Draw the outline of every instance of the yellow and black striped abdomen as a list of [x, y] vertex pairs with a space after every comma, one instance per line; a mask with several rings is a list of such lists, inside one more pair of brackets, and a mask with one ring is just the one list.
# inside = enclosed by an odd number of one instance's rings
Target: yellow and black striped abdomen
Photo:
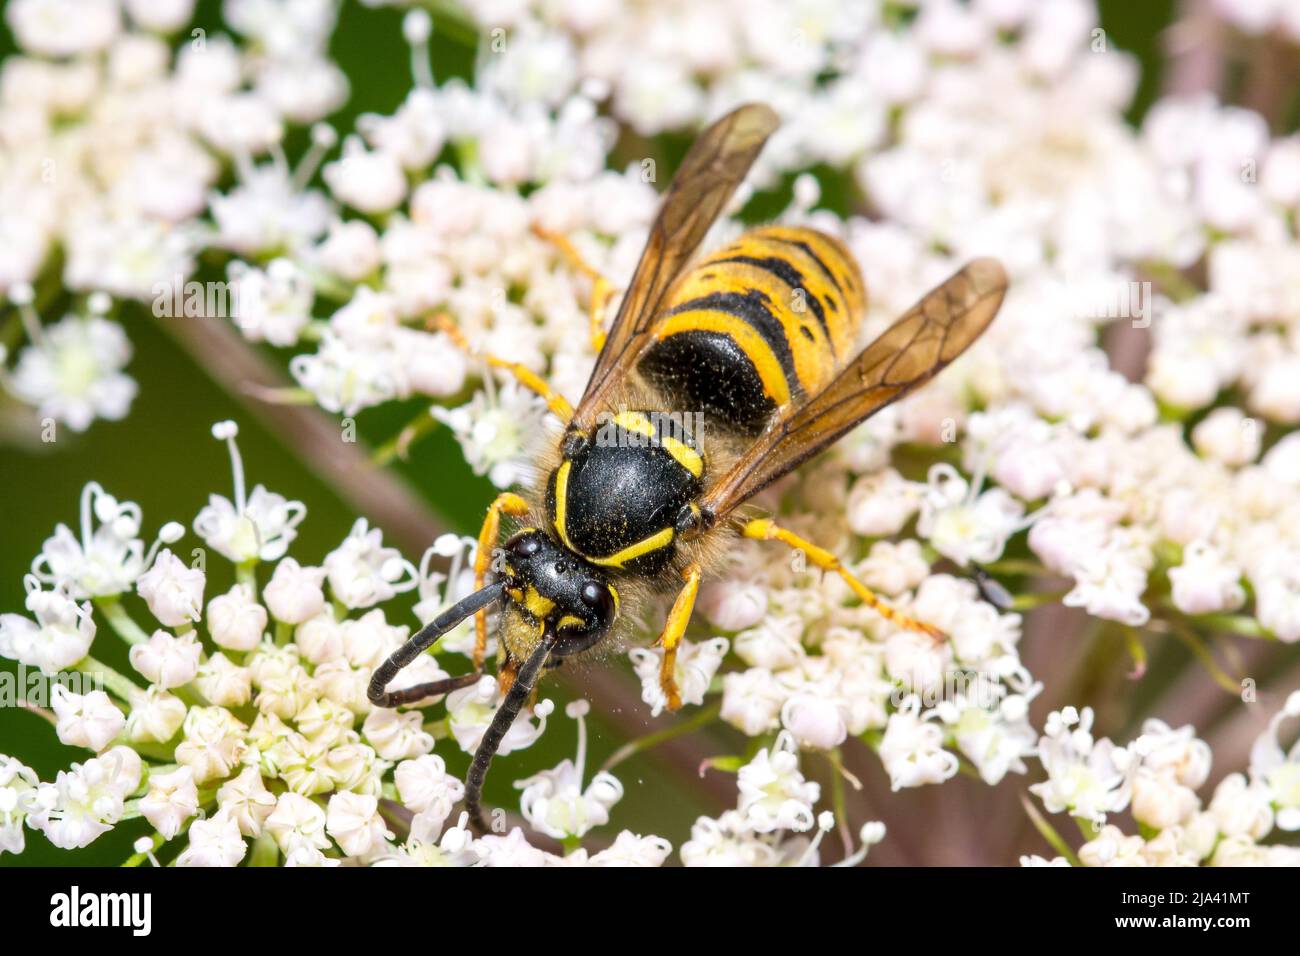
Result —
[[810, 229], [770, 226], [749, 231], [688, 270], [674, 286], [652, 331], [656, 341], [641, 359], [640, 371], [669, 395], [678, 409], [703, 412], [717, 425], [746, 434], [761, 432], [779, 409], [821, 390], [850, 357], [864, 309], [864, 288], [857, 266], [840, 241]]

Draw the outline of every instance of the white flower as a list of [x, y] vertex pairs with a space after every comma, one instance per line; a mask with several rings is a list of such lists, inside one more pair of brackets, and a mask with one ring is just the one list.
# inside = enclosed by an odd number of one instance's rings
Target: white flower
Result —
[[799, 768], [798, 748], [791, 734], [782, 732], [770, 749], [760, 750], [751, 762], [740, 769], [737, 784], [739, 791], [738, 811], [744, 816], [747, 825], [755, 831], [765, 833], [780, 829], [802, 832], [812, 829], [814, 822], [813, 806], [820, 797], [820, 787], [817, 783], [805, 780]]
[[26, 606], [36, 619], [35, 623], [18, 614], [0, 614], [0, 655], [40, 669], [45, 674], [52, 675], [72, 667], [87, 656], [96, 631], [89, 602], [79, 606], [60, 590], [42, 591], [32, 575], [24, 580], [28, 587]]
[[858, 479], [851, 488], [846, 508], [846, 517], [849, 527], [856, 533], [863, 536], [884, 536], [898, 533], [916, 512], [922, 501], [921, 489], [917, 484], [907, 481], [890, 467]]
[[208, 604], [206, 621], [209, 633], [215, 644], [228, 650], [246, 652], [254, 649], [260, 644], [267, 625], [268, 618], [266, 609], [254, 599], [251, 585], [236, 583], [228, 592], [212, 599]]
[[187, 832], [189, 843], [176, 860], [176, 865], [183, 867], [234, 867], [243, 859], [248, 849], [243, 840], [237, 823], [223, 810], [205, 820], [198, 820], [191, 824]]
[[122, 371], [131, 358], [131, 346], [120, 325], [100, 317], [83, 318], [70, 315], [59, 322], [44, 328], [40, 339], [21, 351], [12, 376], [12, 388], [18, 398], [37, 407], [41, 415], [57, 419], [76, 432], [85, 431], [97, 417], [112, 421], [125, 418], [137, 391], [136, 382]]
[[1276, 812], [1276, 823], [1279, 829], [1290, 832], [1300, 830], [1300, 741], [1293, 745], [1289, 753], [1283, 751], [1278, 738], [1280, 723], [1289, 718], [1300, 717], [1300, 691], [1293, 691], [1288, 697], [1284, 707], [1270, 721], [1269, 725], [1252, 746], [1249, 770], [1252, 780], [1267, 787], [1271, 802]]
[[368, 151], [359, 137], [349, 136], [344, 141], [342, 158], [325, 166], [322, 172], [324, 181], [337, 199], [365, 213], [372, 214], [390, 211], [402, 202], [407, 192], [407, 183], [403, 169], [397, 159], [383, 151]]
[[890, 715], [878, 751], [882, 762], [890, 776], [891, 789], [895, 791], [903, 788], [942, 782], [955, 775], [960, 765], [957, 757], [943, 749], [943, 730], [938, 722], [925, 719], [920, 713], [920, 701], [914, 694], [904, 700], [900, 710]]
[[245, 836], [256, 837], [261, 835], [265, 822], [276, 807], [276, 797], [266, 788], [261, 775], [255, 767], [245, 767], [236, 777], [224, 783], [217, 791], [217, 802], [221, 812], [237, 823], [238, 831]]
[[781, 724], [790, 733], [800, 746], [820, 750], [830, 750], [840, 745], [847, 738], [848, 728], [839, 703], [834, 699], [813, 689], [796, 693], [786, 700], [781, 710]]
[[176, 746], [175, 757], [177, 763], [189, 767], [193, 772], [196, 783], [201, 784], [230, 775], [248, 750], [245, 734], [246, 726], [224, 707], [191, 707], [183, 722], [183, 740]]
[[281, 558], [297, 534], [296, 528], [305, 516], [306, 508], [301, 502], [289, 500], [258, 485], [246, 497], [243, 464], [235, 440], [238, 430], [234, 422], [221, 422], [213, 427], [213, 436], [228, 443], [234, 479], [234, 502], [216, 494], [209, 496], [209, 504], [200, 511], [193, 524], [195, 532], [211, 547], [233, 562], [240, 564], [256, 560], [272, 561]]
[[1226, 560], [1217, 549], [1203, 541], [1196, 541], [1184, 547], [1182, 564], [1169, 570], [1172, 600], [1179, 610], [1190, 615], [1235, 610], [1245, 602], [1245, 592], [1240, 583], [1240, 570]]
[[136, 584], [137, 590], [159, 622], [169, 627], [181, 627], [200, 620], [206, 576], [204, 570], [189, 567], [165, 547], [158, 554], [151, 568], [138, 578]]
[[187, 708], [184, 702], [160, 687], [152, 686], [146, 690], [131, 691], [131, 709], [126, 722], [127, 739], [134, 743], [145, 742], [164, 743], [170, 740], [180, 728], [186, 716]]
[[35, 807], [28, 817], [29, 825], [41, 831], [57, 848], [66, 849], [83, 848], [113, 827], [125, 813], [125, 798], [138, 787], [141, 774], [141, 759], [127, 747], [117, 747], [82, 764], [72, 764], [71, 770], [59, 772], [54, 783], [41, 783], [37, 791]]
[[145, 565], [144, 543], [138, 538], [141, 519], [140, 507], [133, 502], [119, 502], [93, 481], [83, 488], [80, 503], [80, 540], [66, 525], [58, 524], [54, 535], [45, 541], [40, 554], [32, 563], [32, 573], [42, 583], [65, 586], [73, 598], [112, 596], [130, 590]]
[[236, 261], [228, 267], [235, 301], [233, 317], [244, 336], [252, 342], [265, 341], [275, 346], [284, 347], [295, 345], [311, 320], [314, 292], [310, 279], [290, 259], [278, 258], [269, 263], [264, 271]]
[[738, 811], [731, 809], [716, 819], [700, 816], [692, 826], [690, 839], [681, 846], [681, 859], [686, 866], [747, 867], [776, 865], [779, 858], [772, 844], [749, 827], [747, 817]]
[[132, 646], [128, 654], [132, 667], [152, 683], [166, 689], [178, 687], [190, 682], [197, 674], [202, 650], [201, 646], [192, 634], [177, 636], [159, 628], [152, 634], [147, 642]]
[[326, 572], [323, 568], [301, 566], [292, 558], [285, 557], [278, 561], [271, 579], [263, 590], [263, 598], [276, 620], [292, 624], [302, 624], [321, 613], [325, 606], [325, 598], [322, 586]]
[[248, 703], [252, 694], [251, 685], [251, 674], [248, 668], [238, 666], [219, 651], [202, 663], [194, 683], [199, 692], [207, 702], [217, 706], [230, 708], [242, 706]]
[[428, 753], [433, 749], [434, 738], [422, 729], [422, 716], [420, 710], [401, 712], [395, 710], [378, 708], [371, 711], [364, 721], [362, 731], [365, 737], [374, 747], [377, 753], [386, 760], [406, 760]]
[[1250, 782], [1242, 773], [1233, 773], [1225, 777], [1216, 788], [1208, 810], [1214, 819], [1220, 833], [1227, 837], [1242, 836], [1257, 840], [1265, 836], [1274, 828], [1275, 816], [1271, 803], [1271, 793], [1263, 782]]
[[73, 693], [60, 683], [53, 683], [51, 690], [51, 703], [57, 719], [56, 732], [61, 742], [70, 746], [84, 747], [96, 752], [103, 750], [126, 726], [126, 717], [104, 691], [96, 690], [84, 695]]
[[1226, 407], [1213, 410], [1192, 430], [1192, 438], [1197, 451], [1207, 457], [1238, 468], [1253, 461], [1259, 456], [1263, 434], [1262, 422], [1246, 417], [1239, 409]]
[[6, 18], [19, 44], [30, 52], [54, 58], [72, 56], [102, 50], [118, 35], [121, 25], [119, 8], [116, 0], [13, 0], [6, 12]]
[[757, 736], [778, 726], [785, 693], [770, 671], [764, 668], [754, 667], [742, 672], [729, 672], [723, 676], [723, 702], [720, 716], [727, 722], [749, 736]]
[[1105, 739], [1094, 741], [1090, 732], [1093, 716], [1092, 708], [1084, 708], [1081, 713], [1070, 706], [1049, 716], [1044, 735], [1039, 742], [1039, 755], [1049, 780], [1029, 787], [1052, 813], [1067, 810], [1075, 816], [1102, 824], [1108, 813], [1119, 812], [1128, 805], [1132, 789], [1132, 778], [1138, 764], [1129, 752]]
[[[674, 673], [682, 704], [702, 705], [711, 682], [729, 648], [729, 640], [719, 637], [695, 644], [682, 638], [678, 645]], [[668, 704], [660, 682], [661, 665], [663, 658], [663, 648], [634, 648], [629, 653], [637, 675], [642, 683], [642, 700], [651, 706], [651, 716], [658, 716]]]
[[697, 606], [713, 627], [725, 632], [736, 632], [755, 626], [762, 620], [768, 609], [767, 590], [760, 582], [736, 579], [728, 577], [709, 582], [701, 588]]
[[464, 785], [459, 779], [447, 773], [443, 759], [439, 755], [429, 754], [398, 763], [394, 772], [394, 778], [400, 798], [404, 806], [415, 813], [438, 812], [444, 820], [449, 816], [453, 807], [464, 795]]
[[586, 740], [585, 716], [589, 709], [587, 701], [577, 700], [566, 706], [566, 714], [578, 723], [578, 741], [576, 759], [572, 761], [566, 759], [554, 768], [516, 782], [515, 787], [523, 791], [520, 800], [521, 812], [534, 830], [557, 839], [584, 836], [590, 829], [608, 823], [610, 808], [623, 797], [623, 785], [608, 771], [599, 771], [583, 790], [583, 779], [585, 770]]
[[370, 528], [365, 518], [359, 518], [340, 546], [325, 556], [324, 567], [333, 595], [348, 608], [370, 607], [418, 586], [416, 569], [401, 557], [398, 549], [382, 547], [382, 531]]
[[193, 15], [196, 0], [125, 0], [124, 5], [126, 11], [134, 23], [148, 30], [163, 33], [170, 33], [188, 23]]
[[546, 412], [545, 405], [534, 395], [509, 381], [498, 389], [493, 397], [486, 391], [476, 392], [469, 403], [450, 410], [437, 406], [431, 407], [431, 415], [451, 429], [460, 444], [467, 462], [477, 475], [486, 475], [497, 488], [508, 488], [526, 481], [531, 475], [529, 453], [533, 441], [543, 435], [542, 422]]
[[663, 865], [672, 850], [672, 844], [661, 837], [653, 836], [641, 836], [625, 830], [620, 832], [613, 843], [605, 849], [591, 856], [588, 862], [589, 866], [618, 867], [658, 867]]
[[1300, 641], [1300, 578], [1294, 565], [1283, 567], [1270, 567], [1251, 574], [1256, 593], [1256, 615], [1261, 625], [1276, 636], [1281, 641], [1288, 644]]
[[300, 848], [324, 850], [330, 846], [325, 830], [327, 817], [325, 811], [313, 800], [292, 792], [285, 792], [278, 797], [274, 811], [266, 818], [265, 828], [286, 855]]
[[347, 856], [363, 856], [383, 847], [386, 840], [392, 837], [378, 811], [377, 797], [347, 792], [339, 792], [332, 795], [328, 803], [326, 819], [326, 831], [335, 841]]
[[924, 537], [942, 554], [961, 565], [974, 561], [987, 563], [998, 559], [1011, 536], [1025, 527], [1023, 506], [1002, 489], [992, 489], [981, 494], [979, 478], [969, 485], [950, 465], [941, 464], [931, 467], [916, 532]]
[[174, 838], [180, 831], [184, 822], [199, 811], [198, 791], [191, 770], [187, 767], [181, 767], [167, 774], [150, 774], [148, 781], [149, 789], [140, 802], [140, 810], [147, 820], [168, 840]]
[[39, 782], [35, 772], [11, 756], [0, 754], [0, 852], [21, 853], [25, 847], [24, 824], [27, 815], [35, 806]]
[[1147, 575], [1150, 559], [1149, 554], [1116, 537], [1096, 550], [1085, 550], [1076, 557], [1072, 571], [1075, 581], [1075, 587], [1063, 597], [1062, 603], [1069, 607], [1083, 607], [1090, 615], [1118, 621], [1136, 627], [1143, 625], [1150, 619], [1150, 611], [1140, 599], [1147, 586]]
[[374, 273], [381, 263], [381, 248], [378, 236], [372, 226], [363, 220], [336, 220], [331, 226], [327, 236], [316, 249], [316, 256], [321, 266], [347, 281], [359, 282]]

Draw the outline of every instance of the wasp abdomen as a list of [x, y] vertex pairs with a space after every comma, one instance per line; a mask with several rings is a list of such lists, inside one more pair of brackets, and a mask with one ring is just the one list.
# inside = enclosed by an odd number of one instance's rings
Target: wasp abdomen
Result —
[[864, 307], [863, 285], [856, 265], [840, 241], [811, 229], [767, 227], [747, 232], [736, 241], [716, 251], [685, 274], [674, 287], [652, 332], [656, 341], [640, 361], [640, 371], [683, 409], [701, 411], [724, 429], [752, 435], [762, 431], [781, 407], [823, 388], [850, 355]]

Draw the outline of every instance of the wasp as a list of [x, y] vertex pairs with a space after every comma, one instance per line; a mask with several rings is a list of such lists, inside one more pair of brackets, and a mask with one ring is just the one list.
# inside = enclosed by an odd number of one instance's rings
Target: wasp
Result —
[[[697, 249], [779, 123], [775, 112], [764, 104], [741, 105], [709, 127], [689, 149], [659, 208], [637, 267], [607, 333], [603, 317], [613, 286], [588, 265], [564, 237], [536, 230], [593, 280], [590, 318], [598, 359], [576, 408], [528, 369], [488, 355], [487, 360], [542, 397], [564, 426], [530, 499], [505, 491], [491, 503], [478, 540], [474, 591], [423, 628], [376, 670], [368, 694], [375, 706], [398, 707], [478, 681], [487, 647], [487, 611], [499, 607], [498, 682], [504, 697], [475, 754], [466, 779], [465, 806], [474, 825], [483, 832], [482, 785], [500, 742], [533, 693], [544, 669], [608, 643], [630, 612], [655, 594], [676, 594], [658, 642], [663, 651], [660, 685], [670, 710], [681, 707], [674, 676], [676, 650], [688, 623], [702, 578], [718, 566], [736, 535], [798, 548], [814, 566], [841, 577], [863, 603], [900, 627], [944, 637], [935, 627], [905, 616], [880, 599], [832, 554], [764, 517], [742, 520], [738, 507], [887, 405], [928, 382], [972, 343], [994, 319], [1007, 287], [1006, 273], [996, 259], [975, 259], [937, 287], [860, 352], [853, 348], [867, 297], [858, 266], [839, 240], [810, 228], [758, 227], [692, 265]], [[390, 692], [386, 688], [402, 668], [469, 615], [477, 616], [473, 673]], [[499, 550], [502, 518], [522, 525]]]

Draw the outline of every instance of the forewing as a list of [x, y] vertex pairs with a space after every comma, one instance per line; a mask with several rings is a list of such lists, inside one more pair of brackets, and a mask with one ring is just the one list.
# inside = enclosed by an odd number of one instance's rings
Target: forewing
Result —
[[771, 483], [826, 447], [880, 409], [926, 383], [964, 351], [984, 331], [998, 311], [1007, 285], [1006, 273], [998, 260], [977, 258], [932, 291], [860, 353], [825, 389], [798, 407], [764, 433], [743, 457], [707, 489], [699, 504], [706, 514], [721, 518]]
[[573, 421], [583, 429], [593, 426], [601, 398], [635, 364], [648, 329], [658, 314], [662, 300], [728, 202], [780, 120], [772, 109], [763, 104], [747, 104], [732, 111], [703, 132], [688, 152], [665, 195], [637, 267], [606, 340]]

